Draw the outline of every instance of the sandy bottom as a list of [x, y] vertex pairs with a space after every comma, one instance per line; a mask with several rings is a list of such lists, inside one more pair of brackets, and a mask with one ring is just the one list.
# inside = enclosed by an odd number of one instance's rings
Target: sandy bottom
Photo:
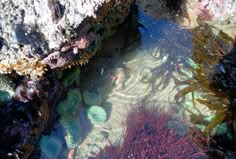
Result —
[[[118, 144], [122, 142], [122, 138], [124, 130], [124, 126], [123, 123], [126, 117], [128, 112], [133, 109], [135, 103], [145, 98], [149, 101], [154, 102], [156, 106], [162, 107], [163, 109], [167, 111], [170, 109], [174, 110], [176, 114], [175, 115], [182, 118], [184, 114], [180, 107], [176, 103], [174, 97], [178, 91], [175, 86], [176, 86], [172, 78], [168, 85], [165, 89], [154, 92], [153, 91], [151, 83], [149, 83], [154, 77], [150, 75], [151, 70], [156, 67], [157, 67], [165, 62], [164, 60], [157, 60], [153, 58], [150, 52], [145, 51], [137, 49], [127, 53], [116, 65], [120, 66], [120, 62], [121, 63], [126, 65], [121, 69], [128, 69], [129, 71], [125, 78], [118, 82], [117, 82], [105, 101], [103, 101], [103, 105], [106, 109], [109, 115], [107, 122], [102, 125], [96, 126], [87, 136], [83, 141], [78, 148], [76, 152], [76, 159], [84, 159], [93, 156], [101, 150], [105, 145], [109, 143], [113, 143]], [[163, 81], [155, 76], [156, 79], [154, 84], [162, 86]], [[117, 70], [121, 68], [117, 66]], [[155, 54], [159, 54], [156, 51]], [[160, 78], [163, 74], [160, 74]], [[115, 71], [116, 69], [112, 69]]]

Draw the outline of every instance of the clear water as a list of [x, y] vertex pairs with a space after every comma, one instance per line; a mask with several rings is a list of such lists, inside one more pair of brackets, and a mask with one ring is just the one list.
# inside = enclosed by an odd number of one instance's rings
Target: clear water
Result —
[[[84, 102], [81, 107], [78, 114], [74, 119], [80, 123], [81, 133], [81, 139], [78, 145], [73, 149], [68, 150], [65, 145], [63, 146], [66, 151], [61, 152], [58, 158], [65, 158], [69, 150], [69, 156], [79, 159], [83, 159], [91, 157], [100, 151], [109, 143], [121, 144], [125, 129], [124, 122], [128, 112], [133, 110], [136, 103], [144, 99], [149, 101], [155, 103], [155, 106], [159, 107], [166, 111], [172, 110], [175, 117], [186, 122], [188, 125], [192, 125], [190, 118], [191, 113], [198, 115], [200, 111], [204, 117], [209, 118], [213, 116], [215, 112], [208, 109], [201, 103], [193, 104], [191, 92], [184, 94], [184, 103], [181, 104], [176, 101], [176, 96], [180, 91], [189, 85], [177, 85], [176, 80], [182, 81], [194, 77], [193, 71], [198, 65], [192, 60], [193, 45], [192, 38], [193, 34], [190, 30], [182, 27], [173, 21], [162, 19], [155, 19], [147, 15], [141, 10], [138, 11], [138, 20], [141, 25], [138, 28], [138, 35], [139, 39], [133, 40], [132, 44], [124, 48], [119, 36], [119, 34], [112, 38], [110, 43], [104, 44], [110, 46], [100, 52], [88, 65], [84, 67], [81, 76], [82, 76], [79, 87], [82, 94], [87, 91], [98, 94], [102, 101], [97, 104], [105, 109], [107, 114], [107, 119], [104, 123], [92, 126], [89, 121], [86, 114], [88, 107]], [[60, 125], [56, 127], [56, 135], [63, 140], [64, 134]], [[176, 130], [182, 129], [180, 125], [171, 125]], [[203, 132], [205, 127], [201, 125], [197, 125]], [[196, 99], [199, 95], [197, 91], [193, 93]]]

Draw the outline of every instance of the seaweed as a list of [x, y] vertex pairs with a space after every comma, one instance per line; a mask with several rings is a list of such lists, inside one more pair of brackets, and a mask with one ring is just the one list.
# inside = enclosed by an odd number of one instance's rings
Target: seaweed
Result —
[[[154, 21], [150, 21], [153, 19], [150, 19], [145, 23], [154, 23], [153, 27], [146, 28], [151, 37], [147, 37], [147, 35], [142, 35], [146, 38], [151, 38], [149, 39], [144, 39], [144, 41], [149, 41], [148, 44], [143, 44], [142, 43], [143, 47], [147, 47], [148, 52], [153, 59], [161, 64], [151, 69], [151, 77], [149, 81], [147, 81], [154, 91], [162, 90], [166, 88], [170, 82], [175, 72], [182, 73], [180, 68], [185, 67], [189, 67], [189, 61], [192, 49], [191, 38], [191, 32], [188, 30], [180, 27], [174, 23], [169, 21], [164, 20]], [[153, 37], [158, 37], [158, 39], [152, 38]], [[144, 19], [148, 19], [147, 17]], [[155, 28], [159, 28], [158, 30]]]
[[[197, 133], [194, 138], [188, 130], [184, 122], [185, 121], [179, 121], [177, 118], [173, 117], [173, 114], [171, 110], [167, 112], [163, 111], [160, 107], [150, 104], [144, 101], [137, 104], [134, 109], [130, 112], [125, 120], [126, 130], [125, 128], [124, 142], [120, 145], [114, 145], [110, 144], [106, 146], [104, 150], [95, 156], [96, 159], [101, 158], [123, 159], [127, 158], [147, 158], [152, 159], [156, 158], [160, 159], [173, 158], [206, 158], [205, 151], [193, 142], [198, 137]], [[170, 123], [178, 124], [177, 128], [174, 128]], [[178, 128], [183, 126], [183, 131], [181, 128]]]
[[[204, 124], [205, 128], [204, 133], [210, 134], [215, 127], [219, 124], [230, 119], [228, 118], [232, 115], [232, 111], [229, 111], [230, 100], [224, 94], [220, 93], [220, 91], [215, 89], [212, 84], [212, 74], [214, 74], [215, 69], [213, 68], [217, 67], [217, 63], [222, 57], [228, 53], [228, 49], [232, 47], [233, 39], [226, 34], [216, 28], [210, 26], [206, 24], [202, 24], [202, 25], [192, 29], [192, 42], [193, 48], [192, 55], [192, 59], [196, 67], [189, 67], [188, 69], [191, 73], [190, 78], [187, 73], [181, 75], [186, 80], [181, 80], [174, 78], [175, 84], [176, 82], [176, 87], [180, 88], [178, 93], [174, 96], [177, 103], [185, 109], [190, 115], [190, 120], [195, 124]], [[206, 121], [206, 118], [210, 115], [204, 115], [196, 106], [197, 103], [202, 105], [214, 114], [214, 117], [210, 121]], [[191, 93], [192, 104], [197, 113], [194, 113], [194, 111], [187, 108], [184, 104], [186, 101], [186, 95]]]

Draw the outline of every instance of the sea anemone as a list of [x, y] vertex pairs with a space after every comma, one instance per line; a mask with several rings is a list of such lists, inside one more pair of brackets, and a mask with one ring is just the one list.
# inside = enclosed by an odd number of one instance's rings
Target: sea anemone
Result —
[[104, 123], [107, 119], [107, 114], [105, 110], [103, 110], [105, 109], [99, 106], [92, 106], [88, 109], [87, 114], [87, 115], [90, 121], [93, 125], [96, 125]]
[[57, 159], [62, 149], [63, 145], [63, 143], [62, 143], [60, 138], [56, 136], [51, 135], [49, 136], [42, 136], [41, 140], [40, 138], [40, 143], [39, 143], [42, 155], [43, 156], [46, 158], [51, 159]]
[[174, 128], [168, 125], [169, 120], [174, 121], [182, 123], [173, 117], [173, 113], [164, 112], [160, 109], [150, 105], [147, 105], [147, 103], [143, 103], [136, 106], [128, 115], [125, 121], [126, 128], [125, 133], [124, 140], [122, 144], [117, 146], [112, 145], [105, 148], [104, 151], [97, 155], [95, 158], [109, 158], [113, 159], [138, 158], [148, 158], [152, 159], [156, 158], [160, 159], [169, 158], [185, 158], [189, 159], [196, 158], [204, 158], [204, 151], [200, 148], [194, 143], [191, 134], [186, 130], [182, 131], [176, 130], [179, 128]]
[[68, 87], [70, 85], [75, 82], [78, 83], [80, 76], [80, 68], [78, 67], [73, 68], [75, 69], [70, 70], [66, 70], [66, 73], [64, 79], [63, 77], [63, 82], [62, 82], [64, 87]]
[[67, 144], [67, 146], [69, 149], [74, 148], [78, 146], [81, 140], [82, 135], [81, 134], [81, 129], [79, 123], [74, 119], [75, 120], [71, 119], [73, 120], [69, 120], [66, 122], [61, 122], [62, 127], [63, 126], [65, 133], [65, 140]]
[[57, 111], [59, 114], [63, 116], [63, 115], [68, 114], [72, 115], [78, 108], [78, 107], [82, 100], [82, 98], [79, 90], [75, 89], [70, 89], [72, 90], [69, 90], [67, 94], [66, 99], [65, 99], [61, 102], [59, 103], [57, 107]]

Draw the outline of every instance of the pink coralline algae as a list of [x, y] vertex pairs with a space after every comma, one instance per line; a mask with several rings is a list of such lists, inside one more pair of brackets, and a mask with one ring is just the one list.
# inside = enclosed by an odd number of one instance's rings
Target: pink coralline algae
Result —
[[235, 16], [236, 10], [236, 4], [234, 0], [199, 0], [196, 3], [197, 12], [198, 16], [201, 20], [205, 20], [209, 21], [214, 20], [212, 21], [217, 21], [221, 22], [229, 20], [230, 18]]
[[123, 143], [119, 146], [110, 145], [105, 147], [104, 151], [98, 154], [95, 158], [123, 159], [180, 159], [187, 159], [206, 158], [203, 150], [197, 146], [194, 142], [194, 137], [187, 131], [187, 127], [184, 126], [186, 129], [179, 132], [178, 128], [171, 128], [168, 123], [171, 121], [181, 123], [182, 126], [184, 124], [171, 116], [174, 114], [170, 113], [167, 113], [155, 108], [152, 106], [143, 105], [136, 108], [136, 109], [129, 113], [127, 118], [125, 122], [126, 126], [125, 134]]

